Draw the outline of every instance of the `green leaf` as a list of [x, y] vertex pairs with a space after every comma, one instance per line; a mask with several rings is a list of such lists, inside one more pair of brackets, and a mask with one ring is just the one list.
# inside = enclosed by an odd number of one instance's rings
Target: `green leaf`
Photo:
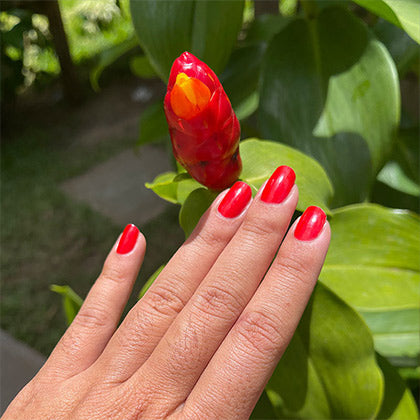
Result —
[[90, 81], [92, 88], [96, 91], [100, 91], [99, 83], [99, 79], [103, 71], [118, 59], [129, 51], [137, 46], [137, 41], [135, 37], [131, 35], [131, 37], [116, 45], [110, 47], [99, 54], [99, 58], [97, 63], [90, 73]]
[[408, 389], [396, 370], [384, 357], [377, 355], [377, 360], [384, 377], [384, 395], [382, 404], [379, 412], [376, 418], [383, 420], [405, 420], [410, 419], [414, 420], [419, 418], [416, 404], [410, 390]]
[[203, 57], [204, 61], [217, 73], [221, 72], [227, 63], [231, 53], [232, 49], [236, 43], [238, 34], [242, 26], [244, 5], [244, 0], [231, 0], [219, 2], [215, 2], [211, 0], [198, 0], [195, 2], [194, 17], [191, 38], [191, 52], [199, 57]]
[[374, 334], [376, 349], [386, 356], [412, 356], [420, 353], [419, 324], [413, 317], [413, 311], [419, 312], [420, 306], [420, 220], [418, 216], [407, 211], [390, 209], [371, 204], [359, 204], [335, 210], [331, 219], [332, 239], [325, 263], [319, 278], [338, 295], [364, 315]]
[[248, 28], [246, 36], [244, 43], [246, 45], [259, 45], [268, 43], [274, 36], [276, 34], [282, 30], [291, 20], [281, 15], [265, 14], [255, 18]]
[[161, 265], [148, 279], [143, 286], [139, 294], [138, 299], [141, 299], [145, 294], [150, 287], [159, 275], [163, 269], [164, 269], [165, 265]]
[[264, 390], [255, 407], [249, 419], [262, 420], [269, 420], [278, 419], [274, 411], [273, 405], [272, 405], [270, 400], [267, 395], [266, 391]]
[[70, 325], [77, 314], [83, 303], [83, 299], [78, 296], [71, 288], [70, 286], [51, 285], [50, 290], [61, 295], [62, 299], [63, 307], [66, 318], [67, 324]]
[[173, 179], [178, 175], [174, 172], [166, 172], [161, 174], [160, 174], [150, 183], [145, 184], [146, 188], [150, 189], [163, 199], [172, 203], [176, 204], [178, 203], [177, 194], [178, 185]]
[[184, 231], [186, 238], [191, 234], [201, 217], [205, 212], [211, 204], [216, 197], [217, 193], [213, 191], [209, 190], [205, 188], [198, 188], [191, 192], [188, 196], [180, 209], [179, 218], [180, 225]]
[[411, 309], [377, 311], [362, 311], [360, 312], [373, 334], [376, 350], [389, 357], [396, 366], [412, 366], [418, 364], [418, 357], [420, 354], [420, 326], [419, 311], [417, 308]]
[[420, 183], [420, 150], [419, 137], [420, 127], [419, 126], [408, 129], [400, 130], [396, 147], [395, 157], [407, 176], [418, 184]]
[[299, 201], [297, 209], [303, 211], [308, 205], [316, 205], [322, 207], [325, 211], [329, 212], [328, 205], [333, 193], [331, 182], [322, 167], [313, 159], [297, 150], [282, 144], [276, 142], [256, 139], [247, 139], [240, 142], [240, 153], [243, 164], [243, 169], [241, 175], [241, 179], [258, 189], [271, 175], [278, 166], [285, 165], [292, 167], [296, 174], [296, 183], [299, 189]]
[[402, 192], [416, 197], [420, 197], [420, 186], [413, 181], [406, 175], [401, 167], [398, 163], [394, 161], [389, 161], [386, 165], [377, 176], [377, 179], [390, 187]]
[[235, 0], [214, 2], [210, 0], [194, 0], [175, 1], [163, 0], [158, 3], [154, 0], [131, 0], [130, 4], [133, 23], [142, 47], [159, 76], [166, 82], [173, 62], [183, 51], [189, 51], [205, 62], [217, 73], [221, 71], [227, 62], [231, 51], [236, 42], [237, 34], [241, 28], [244, 4], [244, 0]]
[[145, 183], [146, 188], [153, 190], [156, 194], [165, 200], [177, 204], [183, 204], [190, 193], [202, 185], [190, 177], [180, 177], [178, 173], [172, 172], [166, 172], [157, 176], [152, 183]]
[[220, 77], [221, 82], [236, 112], [238, 107], [242, 105], [248, 98], [256, 93], [259, 79], [260, 67], [265, 48], [262, 44], [238, 48], [233, 52], [229, 61], [224, 71]]
[[339, 7], [329, 7], [322, 10], [316, 19], [308, 21], [297, 18], [271, 40], [262, 64], [261, 77], [259, 119], [261, 132], [264, 137], [289, 144], [318, 159], [329, 175], [334, 185], [334, 206], [363, 201], [367, 197], [371, 184], [391, 149], [399, 119], [399, 90], [397, 73], [388, 52], [379, 42], [369, 38], [366, 28], [361, 21], [349, 12]]
[[383, 19], [379, 19], [373, 28], [373, 30], [378, 39], [386, 46], [396, 64], [401, 79], [409, 70], [416, 67], [416, 60], [419, 64], [420, 52], [420, 46], [412, 39], [407, 35], [405, 31]]
[[144, 56], [136, 56], [131, 58], [129, 63], [132, 73], [137, 76], [141, 78], [149, 79], [151, 78], [155, 78], [157, 75], [148, 58]]
[[168, 137], [169, 137], [167, 124], [164, 112], [162, 101], [158, 101], [148, 106], [142, 113], [140, 117], [139, 128], [139, 137], [136, 145], [141, 146], [145, 144], [158, 142]]
[[414, 39], [418, 43], [420, 43], [420, 5], [418, 0], [353, 0], [363, 7], [405, 30], [410, 37]]
[[269, 397], [275, 408], [277, 414], [282, 418], [312, 419], [316, 418], [331, 419], [372, 418], [378, 410], [382, 398], [383, 384], [381, 372], [376, 363], [372, 339], [368, 329], [357, 313], [326, 287], [318, 283], [293, 338], [268, 384], [266, 389]]

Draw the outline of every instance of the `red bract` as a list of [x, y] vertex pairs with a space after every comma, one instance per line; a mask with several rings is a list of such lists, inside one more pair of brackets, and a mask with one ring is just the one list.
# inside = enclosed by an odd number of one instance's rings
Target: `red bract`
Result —
[[168, 124], [175, 158], [198, 182], [212, 189], [219, 190], [230, 186], [239, 177], [242, 167], [239, 151], [240, 126], [229, 100], [222, 86], [214, 72], [203, 62], [190, 53], [185, 52], [173, 62], [164, 103], [166, 117]]

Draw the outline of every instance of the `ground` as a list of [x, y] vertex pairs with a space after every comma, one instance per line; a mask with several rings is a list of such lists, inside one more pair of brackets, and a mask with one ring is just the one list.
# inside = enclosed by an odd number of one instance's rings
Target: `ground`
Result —
[[[54, 96], [26, 98], [23, 105], [19, 104], [12, 116], [7, 134], [2, 140], [1, 167], [1, 263], [2, 285], [1, 308], [1, 328], [47, 356], [66, 328], [59, 296], [49, 290], [50, 284], [69, 284], [81, 297], [85, 296], [101, 268], [103, 261], [125, 224], [122, 218], [109, 217], [109, 213], [95, 211], [89, 203], [73, 197], [64, 187], [90, 172], [97, 173], [99, 167], [118, 155], [132, 152], [138, 135], [138, 118], [144, 106], [162, 96], [162, 85], [157, 82], [144, 84], [138, 79], [121, 80], [88, 99], [80, 107], [70, 108], [54, 100]], [[183, 240], [183, 234], [178, 225], [178, 208], [168, 204], [158, 216], [141, 226], [148, 243], [146, 258], [129, 305], [133, 304], [142, 285], [156, 268], [167, 261]], [[101, 180], [103, 186], [117, 178], [110, 172], [106, 181]], [[144, 101], [134, 101], [140, 96]]]

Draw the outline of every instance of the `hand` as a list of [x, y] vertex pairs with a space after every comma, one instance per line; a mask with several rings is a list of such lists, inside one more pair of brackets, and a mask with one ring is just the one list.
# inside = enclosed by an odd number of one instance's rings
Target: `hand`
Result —
[[291, 227], [284, 238], [298, 200], [293, 171], [287, 167], [280, 167], [252, 200], [249, 186], [238, 182], [228, 191], [222, 192], [203, 216], [194, 231], [169, 262], [146, 294], [132, 309], [117, 329], [118, 322], [140, 268], [146, 248], [145, 239], [133, 225], [128, 226], [107, 257], [102, 272], [90, 291], [80, 311], [38, 374], [17, 396], [4, 415], [4, 419], [153, 419], [157, 418], [218, 419], [243, 419], [249, 416], [270, 376], [293, 335], [316, 282], [328, 248], [330, 229], [324, 213], [318, 208], [310, 208]]

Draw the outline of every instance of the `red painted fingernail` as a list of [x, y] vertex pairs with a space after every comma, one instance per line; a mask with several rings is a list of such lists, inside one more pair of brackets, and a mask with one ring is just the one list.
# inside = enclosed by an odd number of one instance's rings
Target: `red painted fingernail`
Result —
[[117, 248], [116, 252], [119, 254], [126, 254], [130, 252], [134, 247], [137, 241], [139, 235], [139, 231], [137, 227], [132, 224], [128, 224], [125, 228], [122, 234], [119, 242]]
[[252, 198], [252, 193], [251, 189], [249, 185], [241, 181], [237, 181], [230, 189], [224, 197], [218, 207], [219, 213], [228, 218], [232, 218], [237, 217], [241, 213]]
[[261, 196], [261, 200], [267, 203], [281, 203], [289, 194], [295, 182], [296, 177], [293, 169], [287, 166], [279, 166], [271, 176], [267, 182], [262, 192]]
[[314, 206], [309, 206], [302, 215], [296, 227], [294, 234], [295, 238], [302, 241], [309, 241], [314, 239], [318, 236], [322, 229], [325, 223], [326, 219], [326, 215], [323, 210], [318, 207]]

